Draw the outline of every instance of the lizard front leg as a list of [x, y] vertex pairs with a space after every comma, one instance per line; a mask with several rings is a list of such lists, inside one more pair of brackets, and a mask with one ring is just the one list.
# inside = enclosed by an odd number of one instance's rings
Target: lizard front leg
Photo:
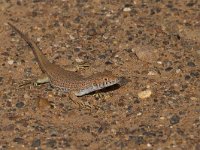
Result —
[[35, 83], [34, 81], [34, 85], [37, 86], [40, 84], [48, 83], [50, 81], [49, 77], [45, 74], [43, 74], [43, 75], [39, 77], [36, 81]]

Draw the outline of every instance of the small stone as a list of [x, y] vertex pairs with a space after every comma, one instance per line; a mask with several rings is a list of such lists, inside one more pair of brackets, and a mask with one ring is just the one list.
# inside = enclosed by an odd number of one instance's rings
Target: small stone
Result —
[[189, 80], [191, 77], [188, 75], [186, 75], [185, 78], [185, 80]]
[[168, 67], [164, 70], [166, 71], [167, 71], [167, 72], [172, 70], [174, 68], [172, 67]]
[[156, 49], [150, 46], [137, 46], [133, 49], [135, 49], [135, 53], [139, 60], [140, 59], [142, 61], [150, 63], [156, 62], [158, 58], [158, 53]]
[[93, 36], [97, 34], [96, 30], [93, 28], [91, 29], [89, 29], [87, 33], [89, 36]]
[[147, 147], [151, 147], [153, 146], [149, 143], [147, 143]]
[[81, 63], [85, 61], [84, 60], [80, 58], [76, 58], [75, 60], [77, 63]]
[[77, 48], [74, 48], [75, 53], [76, 52], [80, 52], [80, 48], [79, 47], [75, 47]]
[[55, 148], [57, 143], [56, 140], [50, 139], [46, 141], [48, 142], [46, 143], [47, 147]]
[[191, 67], [195, 67], [196, 66], [195, 63], [191, 62], [188, 62], [187, 65]]
[[3, 77], [0, 77], [0, 82], [2, 82], [3, 81]]
[[15, 60], [8, 60], [8, 64], [11, 65], [13, 65], [14, 61]]
[[161, 61], [157, 61], [157, 64], [161, 64], [160, 65], [164, 63]]
[[155, 71], [149, 71], [147, 75], [154, 76], [159, 74]]
[[149, 90], [142, 91], [138, 93], [138, 97], [142, 99], [145, 99], [151, 96], [152, 92], [152, 91], [148, 89]]
[[191, 77], [195, 77], [198, 78], [200, 74], [198, 73], [200, 72], [192, 72], [190, 73]]
[[41, 38], [39, 37], [36, 39], [39, 43], [41, 40]]
[[39, 147], [41, 143], [40, 139], [34, 139], [32, 143], [31, 147]]
[[181, 69], [176, 69], [176, 72], [177, 74], [181, 72]]
[[126, 7], [122, 10], [125, 12], [130, 12], [131, 10], [131, 8], [130, 7]]
[[175, 124], [179, 123], [180, 119], [181, 118], [177, 115], [173, 115], [170, 119], [170, 124], [174, 125]]
[[30, 99], [30, 97], [26, 92], [24, 95], [24, 99]]
[[17, 108], [22, 108], [24, 105], [24, 103], [22, 102], [18, 102], [16, 105]]
[[46, 99], [42, 99], [42, 98], [38, 100], [37, 103], [37, 107], [40, 109], [50, 108], [51, 106], [50, 102]]
[[15, 142], [19, 144], [22, 144], [24, 141], [24, 139], [19, 137], [17, 137], [13, 139], [13, 142]]
[[106, 57], [106, 55], [102, 54], [98, 56], [100, 59], [105, 59]]
[[71, 40], [75, 40], [75, 37], [73, 35], [69, 35], [69, 36]]

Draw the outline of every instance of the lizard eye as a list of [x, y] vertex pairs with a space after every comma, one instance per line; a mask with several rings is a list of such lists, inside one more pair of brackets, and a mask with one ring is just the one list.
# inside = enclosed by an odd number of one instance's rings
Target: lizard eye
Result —
[[104, 81], [108, 81], [108, 78], [104, 78]]

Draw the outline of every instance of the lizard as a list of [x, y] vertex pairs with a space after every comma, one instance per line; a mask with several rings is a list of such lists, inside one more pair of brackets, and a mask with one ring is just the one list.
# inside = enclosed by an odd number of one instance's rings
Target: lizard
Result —
[[[29, 36], [20, 31], [20, 30], [10, 23], [8, 21], [8, 25], [17, 33], [24, 39], [29, 46], [31, 48], [34, 55], [42, 72], [46, 75], [44, 79], [42, 80], [37, 80], [36, 82], [40, 84], [41, 83], [50, 83], [50, 84], [53, 88], [57, 88], [62, 91], [66, 93], [67, 92], [74, 98], [86, 95], [87, 94], [116, 84], [120, 84], [122, 78], [114, 75], [109, 71], [99, 72], [90, 76], [86, 77], [82, 75], [77, 72], [66, 70], [54, 63], [51, 63], [47, 58], [42, 52], [35, 42], [29, 38]], [[73, 96], [75, 95], [76, 97]]]

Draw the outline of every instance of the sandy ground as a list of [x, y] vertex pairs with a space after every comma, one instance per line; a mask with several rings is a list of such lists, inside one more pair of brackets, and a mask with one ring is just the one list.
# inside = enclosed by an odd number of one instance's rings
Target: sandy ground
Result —
[[[0, 7], [0, 94], [1, 98], [0, 105], [0, 149], [83, 149], [155, 149], [159, 150], [176, 149], [191, 149], [200, 150], [200, 144], [200, 61], [200, 2], [196, 0], [169, 1], [161, 0], [144, 1], [136, 0], [132, 1], [108, 0], [103, 1], [99, 0], [64, 0], [60, 1], [40, 0], [0, 0]], [[67, 95], [60, 95], [46, 84], [35, 87], [32, 83], [42, 74], [32, 52], [25, 42], [7, 25], [8, 20], [35, 40], [49, 60], [65, 68], [71, 66], [80, 68], [77, 71], [86, 76], [109, 69], [116, 75], [124, 78], [124, 83], [121, 87], [117, 86], [112, 87], [95, 94], [94, 93], [78, 98], [84, 103], [93, 106], [90, 110], [80, 108], [71, 101]]]

